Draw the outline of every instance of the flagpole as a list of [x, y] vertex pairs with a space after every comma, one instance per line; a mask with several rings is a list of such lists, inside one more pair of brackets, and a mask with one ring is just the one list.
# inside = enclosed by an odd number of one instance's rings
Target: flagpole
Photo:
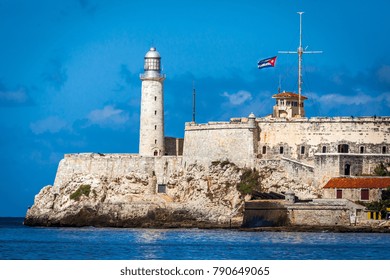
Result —
[[196, 109], [195, 105], [196, 107], [195, 101], [196, 103], [196, 96], [195, 83], [193, 80], [193, 106], [192, 119], [192, 123], [195, 123], [195, 119]]
[[303, 54], [313, 54], [322, 53], [322, 51], [304, 51], [302, 45], [302, 14], [305, 12], [296, 12], [299, 14], [300, 18], [300, 22], [299, 41], [299, 46], [297, 50], [298, 51], [280, 51], [277, 53], [290, 54], [298, 54], [298, 113], [301, 118], [301, 108], [302, 104], [301, 100], [302, 84], [302, 58]]
[[302, 79], [302, 51], [303, 53], [302, 44], [302, 16], [303, 12], [298, 12], [298, 13], [300, 17], [300, 31], [299, 46], [297, 51], [298, 53], [298, 107], [298, 113], [300, 117], [302, 116], [301, 113], [301, 97]]

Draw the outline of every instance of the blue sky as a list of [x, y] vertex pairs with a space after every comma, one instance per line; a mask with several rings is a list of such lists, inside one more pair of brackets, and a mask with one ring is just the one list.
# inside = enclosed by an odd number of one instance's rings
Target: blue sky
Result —
[[[385, 0], [361, 1], [267, 0], [215, 1], [207, 0], [123, 1], [73, 0], [43, 1], [0, 0], [0, 161], [0, 216], [24, 216], [28, 206], [32, 205], [34, 197], [44, 185], [53, 184], [58, 163], [65, 153], [89, 152], [116, 153], [138, 153], [140, 88], [139, 74], [143, 71], [143, 57], [152, 45], [161, 53], [163, 69], [167, 77], [165, 84], [165, 130], [167, 136], [184, 137], [184, 122], [192, 120], [191, 97], [193, 80], [197, 91], [197, 122], [222, 120], [249, 115], [252, 111], [257, 117], [272, 113], [273, 100], [271, 96], [276, 93], [280, 81], [283, 90], [297, 91], [297, 55], [277, 54], [281, 50], [296, 50], [298, 44], [299, 22], [298, 11], [303, 11], [303, 46], [310, 50], [322, 50], [323, 54], [308, 55], [304, 57], [303, 94], [309, 97], [306, 106], [307, 116], [355, 116], [390, 115], [390, 19], [388, 15], [390, 4]], [[278, 55], [276, 67], [257, 70], [257, 60]]]

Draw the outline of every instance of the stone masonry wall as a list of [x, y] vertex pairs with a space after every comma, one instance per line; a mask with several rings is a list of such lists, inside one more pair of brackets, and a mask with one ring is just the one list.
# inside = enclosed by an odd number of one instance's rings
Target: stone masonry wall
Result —
[[[343, 199], [347, 199], [353, 201], [362, 201], [361, 198], [361, 190], [363, 189], [354, 189], [350, 188], [352, 189], [342, 189], [342, 197]], [[382, 194], [382, 190], [380, 189], [369, 189], [369, 199], [364, 201], [365, 202], [377, 201], [381, 199]], [[337, 189], [331, 188], [327, 189], [324, 189], [324, 198], [336, 199], [336, 193]]]
[[[322, 118], [280, 119], [272, 119], [260, 118], [256, 119], [260, 128], [259, 141], [259, 156], [265, 159], [279, 157], [286, 157], [296, 159], [308, 163], [313, 162], [315, 153], [321, 153], [324, 146], [327, 153], [338, 153], [338, 144], [345, 144], [349, 145], [349, 153], [360, 153], [362, 148], [364, 153], [383, 153], [383, 147], [386, 147], [386, 152], [389, 153], [390, 145], [390, 117], [372, 117], [352, 118], [336, 117], [334, 118]], [[280, 147], [283, 147], [283, 154], [280, 153]], [[263, 154], [263, 147], [266, 147], [265, 152]]]
[[[104, 154], [87, 153], [83, 154], [66, 154], [64, 158], [60, 161], [54, 184], [54, 189], [57, 190], [71, 181], [74, 176], [82, 174], [96, 176], [105, 176], [109, 178], [113, 178], [125, 176], [134, 173], [140, 176], [150, 177], [154, 177], [155, 183], [151, 185], [165, 184], [173, 173], [181, 170], [182, 158], [174, 156], [154, 157], [144, 157], [133, 154]], [[156, 190], [150, 190], [151, 194]]]
[[189, 164], [197, 162], [207, 166], [213, 161], [219, 161], [227, 160], [241, 166], [253, 167], [256, 154], [255, 156], [254, 133], [255, 129], [247, 123], [238, 123], [214, 122], [213, 123], [199, 124], [187, 123], [185, 129], [183, 160], [185, 164]]

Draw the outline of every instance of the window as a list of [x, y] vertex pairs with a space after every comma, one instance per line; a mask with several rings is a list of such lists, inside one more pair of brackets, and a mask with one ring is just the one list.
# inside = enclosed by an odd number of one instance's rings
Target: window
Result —
[[262, 148], [262, 154], [266, 154], [267, 148], [268, 147], [264, 146]]
[[155, 116], [157, 113], [156, 109], [154, 112]]
[[327, 152], [327, 148], [328, 147], [324, 146], [322, 148], [322, 153], [326, 153]]
[[339, 144], [338, 147], [338, 153], [348, 153], [349, 151], [349, 145], [345, 144]]
[[346, 163], [348, 164], [345, 164], [344, 173], [344, 175], [349, 176], [350, 175], [350, 171], [351, 167], [350, 164]]
[[154, 98], [155, 102], [157, 99], [156, 95]]
[[158, 151], [156, 149], [154, 152], [154, 156], [158, 156]]
[[366, 153], [365, 152], [365, 147], [364, 146], [360, 146], [360, 154]]
[[157, 144], [157, 139], [155, 139], [155, 144]]
[[387, 148], [388, 147], [384, 146], [382, 148], [382, 154], [386, 154], [387, 152]]
[[155, 125], [155, 131], [157, 129], [157, 125]]
[[337, 189], [336, 192], [336, 198], [338, 199], [342, 199], [342, 190], [341, 189]]
[[285, 153], [284, 152], [284, 148], [285, 147], [281, 146], [279, 152], [281, 154]]
[[287, 106], [291, 106], [291, 101], [287, 101], [286, 104]]
[[301, 147], [300, 151], [301, 155], [305, 154], [305, 146], [301, 146]]
[[156, 58], [146, 58], [145, 61], [144, 69], [147, 70], [159, 70], [160, 68], [160, 60]]
[[157, 189], [158, 193], [166, 193], [166, 184], [158, 184], [158, 191]]
[[369, 200], [369, 190], [367, 189], [362, 189], [361, 192], [361, 200]]

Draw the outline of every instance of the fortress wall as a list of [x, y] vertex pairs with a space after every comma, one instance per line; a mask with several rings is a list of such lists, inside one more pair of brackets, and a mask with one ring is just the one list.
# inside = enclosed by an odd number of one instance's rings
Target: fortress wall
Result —
[[[271, 119], [256, 119], [260, 128], [259, 141], [259, 152], [262, 158], [272, 158], [276, 156], [282, 156], [309, 162], [313, 160], [314, 153], [322, 153], [322, 146], [326, 146], [326, 153], [336, 153], [339, 144], [349, 144], [349, 153], [360, 153], [360, 147], [364, 146], [364, 153], [382, 153], [382, 147], [386, 146], [388, 152], [390, 149], [390, 117], [373, 117], [351, 118], [336, 117], [334, 118]], [[266, 154], [262, 154], [262, 147], [267, 146]], [[280, 146], [284, 147], [283, 155], [280, 154]], [[301, 146], [305, 147], [304, 154], [301, 154]]]
[[321, 153], [319, 154], [315, 154], [315, 162], [314, 175], [316, 186], [321, 187], [325, 185], [331, 177], [337, 177], [346, 175], [345, 172], [345, 167], [347, 163], [350, 167], [350, 176], [372, 175], [377, 165], [382, 162], [385, 163], [390, 163], [390, 154], [353, 154], [331, 153], [325, 154]]
[[181, 168], [181, 157], [172, 156], [156, 157], [144, 157], [133, 154], [104, 154], [87, 153], [83, 154], [66, 154], [59, 164], [54, 185], [55, 189], [63, 187], [70, 181], [71, 181], [74, 174], [81, 174], [97, 176], [105, 176], [109, 178], [112, 178], [129, 175], [131, 173], [137, 173], [137, 175], [142, 176], [151, 177], [155, 175], [157, 184], [166, 182], [168, 177], [174, 172]]
[[281, 162], [286, 172], [286, 177], [297, 180], [301, 181], [304, 184], [312, 185], [315, 180], [314, 175], [314, 166], [307, 165], [290, 159], [284, 158], [283, 157]]
[[340, 174], [340, 165], [339, 154], [334, 154], [328, 155], [324, 154], [320, 154], [315, 156], [315, 164], [314, 177], [316, 180], [316, 187], [321, 187], [325, 185], [332, 177], [338, 177]]
[[254, 137], [254, 129], [247, 123], [211, 122], [207, 124], [200, 124], [186, 123], [185, 132], [184, 143], [183, 160], [186, 164], [190, 164], [196, 162], [203, 164], [207, 166], [213, 161], [222, 160], [228, 160], [240, 166], [246, 166], [253, 167], [254, 165], [255, 154]]
[[384, 155], [386, 154], [379, 155], [381, 154], [376, 155], [372, 155], [368, 154], [362, 155], [362, 160], [363, 164], [362, 175], [369, 174], [373, 174], [375, 168], [377, 167], [378, 163], [382, 162], [385, 163], [390, 164], [390, 151], [389, 154]]
[[165, 137], [164, 139], [165, 145], [165, 155], [182, 155], [183, 153], [183, 145], [184, 139], [180, 138], [169, 137]]

